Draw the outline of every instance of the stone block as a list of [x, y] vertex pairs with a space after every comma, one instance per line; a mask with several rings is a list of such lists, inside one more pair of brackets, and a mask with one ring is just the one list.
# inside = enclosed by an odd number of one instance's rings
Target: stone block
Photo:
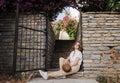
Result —
[[105, 38], [97, 37], [96, 40], [101, 41], [105, 40], [103, 39]]
[[85, 59], [84, 61], [83, 59], [83, 63], [92, 63], [93, 61], [94, 60], [89, 60]]
[[98, 47], [98, 49], [104, 51], [105, 50], [109, 50], [109, 47]]
[[91, 37], [91, 35], [89, 34], [83, 34], [83, 37]]
[[91, 57], [90, 53], [89, 55], [84, 55], [83, 53], [83, 59], [90, 59]]
[[119, 46], [119, 44], [113, 43], [107, 44], [109, 43], [104, 44], [106, 43], [101, 44], [104, 46], [114, 46], [112, 47], [117, 46]]
[[[101, 44], [90, 44], [90, 46], [96, 47], [101, 46], [103, 45]], [[97, 37], [97, 39], [98, 39], [98, 38]]]
[[97, 30], [96, 33], [105, 34], [109, 33], [109, 31], [105, 30], [101, 29], [103, 30]]
[[100, 51], [96, 50], [98, 51], [94, 51], [91, 53], [96, 54], [100, 55], [104, 52]]
[[102, 55], [91, 55], [91, 59], [98, 59], [99, 60], [101, 56]]
[[115, 40], [120, 41], [120, 37], [116, 37]]
[[95, 31], [83, 31], [83, 34], [91, 34], [95, 33]]
[[[90, 44], [83, 44], [83, 47], [90, 47]], [[83, 38], [84, 39], [84, 38]], [[87, 38], [88, 39], [88, 38]], [[84, 49], [84, 48], [83, 48]]]
[[120, 37], [120, 34], [112, 34], [112, 36]]
[[89, 23], [84, 23], [81, 25], [85, 26], [90, 24]]
[[116, 49], [114, 50], [120, 50], [120, 46], [113, 47]]
[[104, 18], [107, 20], [118, 20], [120, 18], [111, 17], [113, 18]]
[[102, 61], [98, 60], [94, 60], [92, 61], [96, 64], [98, 64]]
[[119, 69], [120, 68], [120, 64], [113, 64], [113, 68], [115, 68]]
[[110, 60], [111, 59], [110, 56], [103, 56], [103, 60]]
[[95, 47], [94, 47], [84, 47], [84, 50], [91, 51], [95, 51], [99, 49]]
[[88, 41], [88, 38], [83, 38], [83, 41]]
[[98, 37], [103, 36], [101, 34], [97, 34], [95, 33], [90, 36], [94, 37]]
[[116, 38], [112, 37], [106, 37], [105, 40], [110, 40], [112, 41]]
[[92, 25], [97, 25], [97, 23], [89, 23], [90, 27]]
[[92, 52], [93, 51], [89, 51], [83, 50], [83, 54], [85, 55], [89, 55], [88, 54], [90, 55]]

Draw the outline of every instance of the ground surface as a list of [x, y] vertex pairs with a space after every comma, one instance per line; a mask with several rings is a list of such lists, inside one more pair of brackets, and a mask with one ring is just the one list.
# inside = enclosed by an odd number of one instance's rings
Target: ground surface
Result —
[[53, 79], [45, 80], [41, 78], [35, 78], [31, 80], [26, 83], [98, 83], [96, 80], [92, 79]]

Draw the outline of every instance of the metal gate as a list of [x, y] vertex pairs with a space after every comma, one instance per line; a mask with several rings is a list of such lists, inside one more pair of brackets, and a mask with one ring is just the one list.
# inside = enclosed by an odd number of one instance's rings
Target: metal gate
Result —
[[23, 14], [21, 13], [20, 15], [19, 10], [19, 4], [17, 7], [16, 21], [16, 25], [15, 36], [14, 51], [13, 64], [14, 73], [17, 72], [31, 71], [41, 69], [45, 69], [47, 66], [47, 50], [48, 46], [47, 48], [48, 41], [47, 38], [48, 40], [47, 29], [47, 21], [46, 17], [43, 16], [43, 14], [34, 14], [36, 13], [30, 14], [25, 13]]

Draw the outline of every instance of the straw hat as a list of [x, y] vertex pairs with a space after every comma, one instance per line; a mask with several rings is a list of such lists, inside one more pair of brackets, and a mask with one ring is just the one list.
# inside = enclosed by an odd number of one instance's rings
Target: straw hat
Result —
[[62, 69], [66, 72], [70, 72], [71, 70], [71, 66], [70, 65], [66, 63], [67, 64], [63, 64]]

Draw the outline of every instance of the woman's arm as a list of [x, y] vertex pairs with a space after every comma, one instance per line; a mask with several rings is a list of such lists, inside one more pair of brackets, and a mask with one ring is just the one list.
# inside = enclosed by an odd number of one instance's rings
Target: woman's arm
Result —
[[69, 63], [70, 57], [69, 55], [66, 60], [65, 58], [65, 63]]
[[71, 65], [71, 67], [78, 65], [78, 63], [80, 59], [79, 57], [76, 57], [75, 62], [73, 64], [69, 64]]

